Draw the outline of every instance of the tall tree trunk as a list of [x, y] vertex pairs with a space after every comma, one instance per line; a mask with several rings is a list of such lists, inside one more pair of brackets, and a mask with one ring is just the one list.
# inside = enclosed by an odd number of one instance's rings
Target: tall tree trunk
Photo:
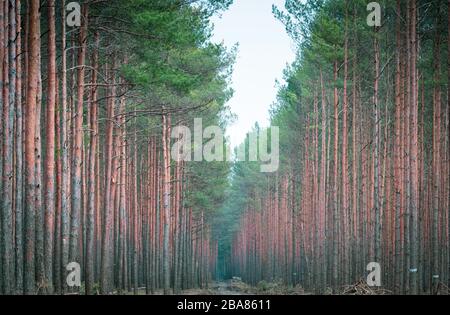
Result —
[[133, 203], [133, 281], [134, 279], [133, 287], [133, 291], [136, 296], [138, 288], [138, 241], [139, 243], [138, 234], [138, 223], [138, 191], [138, 181], [137, 179], [138, 175], [137, 171], [138, 157], [137, 150], [138, 152], [137, 143], [137, 120], [135, 117], [135, 122], [133, 140], [133, 177], [132, 181]]
[[79, 249], [79, 228], [80, 216], [82, 212], [82, 181], [83, 147], [83, 137], [84, 133], [83, 128], [84, 85], [85, 61], [87, 35], [88, 13], [88, 8], [87, 4], [83, 4], [82, 9], [82, 24], [79, 37], [79, 45], [77, 65], [78, 65], [77, 76], [77, 80], [78, 84], [77, 89], [77, 98], [76, 113], [74, 125], [74, 151], [73, 162], [72, 195], [71, 229], [70, 234], [69, 257], [71, 261], [81, 263]]
[[2, 117], [3, 121], [3, 141], [2, 160], [3, 164], [2, 193], [2, 236], [1, 243], [3, 269], [2, 267], [3, 289], [4, 294], [10, 294], [14, 292], [13, 243], [13, 194], [14, 172], [13, 164], [14, 138], [15, 95], [16, 73], [16, 49], [14, 41], [16, 36], [15, 9], [15, 1], [6, 1], [4, 4], [5, 36], [8, 40], [7, 50], [4, 54], [3, 65], [3, 77], [4, 79], [2, 92], [3, 96], [3, 113]]
[[411, 112], [411, 124], [410, 128], [411, 134], [410, 138], [411, 144], [410, 158], [411, 168], [411, 238], [410, 279], [410, 294], [418, 294], [418, 285], [419, 251], [418, 228], [419, 186], [419, 180], [418, 176], [419, 172], [418, 153], [418, 113], [417, 90], [417, 72], [416, 68], [417, 58], [417, 47], [416, 24], [417, 17], [416, 10], [416, 0], [411, 1], [410, 13], [410, 39], [411, 59], [410, 63], [411, 67], [410, 73], [411, 83], [410, 104]]
[[347, 1], [345, 2], [346, 8], [345, 18], [344, 53], [344, 72], [343, 95], [343, 112], [342, 155], [342, 211], [344, 223], [343, 222], [344, 228], [343, 234], [344, 240], [344, 252], [343, 250], [344, 259], [343, 263], [344, 269], [344, 277], [343, 282], [346, 283], [349, 279], [349, 274], [348, 272], [351, 267], [346, 245], [348, 245], [348, 224], [350, 212], [349, 211], [348, 188], [349, 183], [348, 174], [348, 162], [347, 158], [348, 154], [348, 129], [347, 125], [348, 113], [348, 97], [347, 93], [348, 65], [348, 22]]
[[402, 192], [401, 183], [402, 161], [401, 157], [402, 153], [401, 150], [402, 142], [401, 144], [402, 134], [401, 129], [402, 125], [401, 121], [402, 109], [402, 105], [401, 96], [403, 92], [401, 86], [401, 36], [401, 0], [397, 0], [397, 4], [396, 8], [397, 12], [396, 33], [396, 64], [395, 87], [395, 150], [394, 173], [395, 206], [395, 282], [394, 280], [396, 294], [400, 292], [401, 284], [401, 280], [400, 276], [403, 268], [401, 263], [402, 245], [401, 234], [402, 236], [401, 227], [402, 214], [401, 208]]
[[21, 33], [21, 17], [20, 12], [21, 4], [21, 0], [16, 0], [15, 6], [16, 8], [16, 17], [17, 31], [16, 46], [17, 72], [15, 105], [16, 109], [15, 113], [16, 117], [15, 126], [16, 130], [15, 143], [15, 160], [16, 162], [15, 169], [15, 208], [15, 272], [16, 290], [17, 294], [23, 294], [23, 269], [24, 265], [23, 236], [23, 216], [24, 212], [23, 193], [23, 132], [23, 116], [22, 93], [22, 60], [21, 56], [22, 52], [21, 43], [22, 38]]
[[[42, 170], [43, 166], [42, 161], [42, 137], [41, 133], [43, 120], [42, 117], [42, 97], [43, 93], [42, 80], [42, 62], [39, 62], [38, 69], [38, 90], [36, 104], [36, 136], [35, 140], [36, 154], [36, 163], [35, 167], [36, 177], [36, 183], [35, 187], [36, 191], [35, 201], [36, 213], [36, 272], [37, 290], [38, 294], [44, 294], [45, 280], [44, 253], [44, 218], [43, 195], [43, 183]], [[39, 48], [39, 60], [41, 60], [41, 51]], [[41, 39], [39, 38], [38, 46], [41, 46]], [[40, 34], [40, 22], [38, 26]]]
[[169, 236], [170, 228], [171, 213], [170, 196], [171, 191], [170, 174], [171, 169], [170, 166], [170, 119], [167, 114], [164, 114], [162, 119], [163, 137], [163, 143], [162, 141], [163, 149], [163, 203], [164, 213], [163, 258], [163, 273], [164, 279], [163, 283], [164, 293], [169, 295], [170, 283], [170, 263], [171, 259], [170, 255], [169, 246], [170, 234]]
[[25, 224], [25, 243], [24, 290], [26, 294], [34, 294], [35, 292], [35, 231], [35, 218], [36, 214], [35, 201], [36, 189], [35, 191], [36, 179], [35, 169], [36, 159], [35, 153], [36, 151], [35, 143], [36, 133], [36, 103], [38, 92], [39, 68], [40, 59], [39, 58], [39, 41], [40, 33], [38, 24], [40, 19], [39, 11], [40, 1], [29, 1], [28, 16], [29, 16], [28, 29], [28, 58], [26, 111], [25, 136], [25, 175], [26, 179]]
[[61, 154], [62, 150], [61, 143], [61, 136], [62, 132], [61, 127], [61, 118], [62, 114], [60, 106], [59, 96], [59, 92], [58, 74], [56, 80], [56, 100], [55, 121], [56, 137], [55, 141], [56, 151], [57, 152], [55, 164], [56, 172], [56, 177], [55, 181], [56, 187], [55, 213], [54, 240], [53, 249], [54, 247], [53, 270], [53, 276], [54, 290], [56, 294], [61, 294], [61, 247], [62, 239], [61, 235], [62, 203], [62, 163]]
[[67, 82], [67, 52], [66, 29], [66, 22], [65, 17], [66, 11], [65, 4], [65, 0], [62, 0], [62, 18], [61, 22], [62, 26], [62, 56], [61, 60], [62, 68], [62, 74], [61, 78], [62, 82], [61, 101], [62, 105], [61, 110], [61, 125], [62, 133], [61, 137], [62, 159], [62, 179], [61, 198], [62, 202], [61, 217], [61, 236], [62, 240], [61, 245], [61, 268], [60, 272], [63, 292], [67, 291], [66, 280], [66, 267], [69, 262], [70, 219], [71, 207], [70, 179], [71, 175], [70, 159], [71, 153], [70, 146], [71, 112], [68, 105]]
[[335, 289], [339, 284], [339, 237], [341, 235], [341, 231], [339, 230], [340, 216], [338, 187], [339, 179], [339, 110], [339, 100], [337, 84], [338, 76], [338, 68], [337, 61], [334, 61], [333, 71], [334, 81], [334, 168], [333, 175], [334, 173], [333, 188], [333, 241], [333, 285]]
[[[2, 157], [4, 153], [2, 144], [3, 140], [3, 110], [4, 105], [3, 92], [4, 81], [3, 72], [3, 63], [5, 52], [5, 42], [4, 25], [5, 19], [3, 6], [4, 6], [3, 0], [0, 3], [0, 117], [2, 117], [0, 120], [0, 153]], [[3, 293], [3, 251], [3, 247], [0, 243], [0, 293]], [[0, 197], [3, 190], [2, 186], [3, 178], [3, 160], [0, 163]], [[4, 227], [3, 226], [3, 215], [0, 208], [0, 226]], [[0, 241], [3, 245], [3, 237], [4, 236], [0, 235]]]
[[48, 0], [48, 23], [49, 27], [48, 36], [48, 65], [46, 119], [46, 150], [45, 159], [46, 157], [44, 178], [45, 188], [45, 241], [44, 245], [45, 273], [45, 285], [46, 293], [53, 294], [53, 241], [55, 210], [55, 118], [56, 96], [56, 41], [55, 18], [55, 0]]
[[126, 283], [126, 279], [124, 269], [126, 269], [126, 232], [127, 228], [126, 224], [127, 202], [126, 190], [127, 168], [127, 147], [126, 128], [125, 105], [125, 100], [123, 96], [120, 101], [120, 114], [121, 138], [120, 181], [120, 193], [119, 218], [120, 222], [119, 223], [120, 235], [119, 240], [120, 242], [119, 255], [121, 258], [120, 266], [121, 264], [121, 271], [123, 274], [119, 282], [124, 288]]
[[374, 92], [374, 128], [375, 126], [374, 135], [374, 149], [373, 156], [374, 160], [373, 189], [374, 215], [375, 215], [374, 226], [374, 261], [380, 263], [381, 263], [381, 217], [380, 204], [379, 181], [379, 169], [380, 165], [379, 158], [380, 132], [380, 118], [379, 101], [378, 97], [379, 89], [380, 63], [380, 56], [378, 36], [378, 29], [375, 29], [374, 39], [375, 69]]
[[[320, 74], [322, 97], [321, 96], [322, 112], [322, 137], [321, 160], [320, 185], [319, 200], [320, 202], [318, 222], [318, 232], [322, 239], [319, 246], [318, 250], [321, 256], [324, 254], [324, 244], [321, 242], [325, 239], [322, 238], [323, 234], [323, 229], [325, 229], [325, 218], [327, 206], [326, 200], [327, 172], [327, 118], [326, 101], [325, 88], [323, 80], [323, 75], [321, 70]], [[323, 270], [326, 270], [323, 262], [322, 261]]]
[[87, 220], [86, 263], [86, 294], [89, 295], [93, 294], [94, 278], [94, 268], [95, 256], [94, 245], [96, 241], [95, 236], [95, 216], [97, 204], [96, 201], [96, 170], [97, 144], [98, 134], [96, 128], [98, 116], [97, 118], [98, 105], [97, 102], [98, 89], [97, 85], [98, 60], [99, 38], [99, 34], [97, 31], [94, 36], [95, 46], [92, 61], [92, 84], [90, 100], [92, 102], [88, 105], [91, 107], [90, 116], [90, 135], [91, 133], [89, 148], [89, 178]]
[[[447, 13], [448, 23], [448, 36], [447, 40], [448, 44], [447, 67], [447, 72], [448, 77], [447, 86], [447, 140], [448, 141], [447, 146], [447, 160], [448, 160], [447, 164], [448, 172], [449, 172], [448, 176], [450, 176], [450, 0], [448, 0], [447, 5], [448, 9]], [[450, 181], [447, 177], [447, 207], [450, 208]], [[450, 211], [447, 218], [448, 220], [448, 241], [450, 246]], [[447, 261], [449, 265], [448, 269], [449, 283], [450, 281], [450, 248], [448, 250], [448, 259]]]
[[[433, 292], [436, 294], [441, 277], [439, 264], [440, 258], [439, 225], [439, 221], [441, 210], [441, 202], [440, 198], [441, 194], [441, 165], [440, 161], [441, 157], [441, 90], [439, 84], [441, 75], [440, 56], [440, 47], [441, 37], [439, 29], [439, 18], [437, 15], [436, 20], [436, 31], [434, 41], [434, 46], [433, 57], [434, 63], [433, 68], [434, 76], [433, 99], [434, 116], [433, 123], [433, 165], [432, 167], [434, 171], [433, 182], [433, 198], [432, 235], [432, 276]], [[437, 9], [437, 13], [439, 16], [439, 6]]]
[[113, 204], [111, 200], [111, 189], [113, 180], [112, 176], [113, 158], [113, 139], [114, 121], [113, 123], [115, 106], [115, 75], [113, 70], [109, 70], [109, 73], [112, 77], [112, 87], [108, 87], [107, 116], [106, 130], [105, 159], [105, 178], [103, 222], [101, 254], [101, 281], [100, 285], [101, 293], [105, 294], [109, 293], [110, 287], [110, 275], [109, 268], [111, 268], [110, 263], [111, 231], [113, 216]]

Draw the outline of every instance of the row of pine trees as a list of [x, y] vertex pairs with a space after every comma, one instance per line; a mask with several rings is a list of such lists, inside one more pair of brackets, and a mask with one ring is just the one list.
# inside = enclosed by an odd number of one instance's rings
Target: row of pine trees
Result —
[[384, 288], [398, 294], [438, 293], [449, 285], [450, 225], [450, 114], [449, 91], [450, 64], [449, 52], [450, 4], [444, 0], [379, 1], [382, 11], [381, 26], [370, 27], [367, 23], [367, 1], [288, 1], [285, 12], [274, 6], [274, 12], [298, 46], [298, 60], [285, 71], [286, 84], [280, 87], [277, 101], [272, 109], [272, 125], [280, 126], [281, 170], [273, 175], [260, 175], [253, 163], [235, 166], [233, 172], [233, 186], [229, 194], [236, 197], [243, 190], [246, 196], [235, 200], [225, 207], [228, 218], [241, 218], [233, 233], [221, 239], [220, 250], [229, 255], [221, 259], [226, 273], [240, 275], [248, 282], [256, 284], [260, 281], [281, 281], [290, 285], [300, 285], [317, 293], [341, 292], [344, 286], [364, 281], [369, 273], [366, 269], [369, 262], [378, 262], [382, 269], [381, 283]]
[[[174, 161], [171, 156], [171, 127], [181, 124], [190, 125], [194, 117], [203, 117], [206, 124], [226, 124], [226, 102], [231, 94], [228, 84], [229, 69], [234, 59], [233, 53], [210, 41], [210, 17], [218, 11], [226, 9], [230, 1], [139, 0], [83, 1], [69, 3], [63, 0], [0, 0], [0, 176], [1, 180], [0, 273], [0, 292], [4, 294], [97, 294], [154, 292], [161, 289], [166, 293], [183, 289], [206, 286], [214, 275], [217, 245], [211, 234], [211, 221], [216, 207], [223, 198], [220, 192], [226, 184], [228, 165], [224, 163], [199, 164]], [[80, 266], [81, 287], [69, 287], [67, 279], [77, 268], [65, 268], [73, 261]]]

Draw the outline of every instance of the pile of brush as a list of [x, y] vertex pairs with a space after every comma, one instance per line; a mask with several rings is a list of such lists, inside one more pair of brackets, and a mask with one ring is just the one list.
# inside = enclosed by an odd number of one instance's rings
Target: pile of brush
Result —
[[347, 286], [345, 286], [340, 294], [343, 295], [387, 295], [392, 294], [392, 292], [388, 290], [382, 288], [376, 287], [370, 287], [364, 280], [360, 280], [355, 284]]
[[450, 295], [450, 288], [442, 282], [440, 282], [437, 287], [437, 289], [435, 295]]

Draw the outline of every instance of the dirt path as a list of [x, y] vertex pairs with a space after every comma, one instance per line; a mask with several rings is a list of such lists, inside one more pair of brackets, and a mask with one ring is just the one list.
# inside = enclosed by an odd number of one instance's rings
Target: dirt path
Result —
[[[246, 295], [252, 293], [247, 293], [239, 289], [239, 287], [230, 280], [228, 281], [212, 282], [207, 289], [189, 289], [181, 291], [179, 295]], [[140, 287], [139, 291], [139, 295], [145, 295], [145, 289]], [[154, 295], [162, 295], [164, 291], [160, 290], [154, 291]]]
[[[279, 287], [275, 285], [270, 286], [264, 290], [261, 290], [261, 288], [252, 287], [239, 280], [227, 280], [225, 281], [221, 281], [211, 282], [207, 288], [200, 289], [200, 288], [193, 289], [189, 289], [181, 291], [179, 295], [185, 295], [189, 296], [196, 295], [221, 295], [225, 296], [234, 295], [258, 295], [262, 294], [271, 295], [307, 295], [311, 294], [306, 292], [300, 288], [291, 288]], [[160, 289], [154, 292], [154, 295], [163, 295], [163, 290]], [[138, 295], [145, 295], [145, 288], [140, 288]]]
[[248, 293], [246, 293], [241, 291], [233, 285], [232, 281], [222, 281], [218, 282], [211, 282], [208, 289], [193, 289], [185, 290], [180, 294], [183, 295], [243, 295]]
[[213, 294], [216, 295], [243, 295], [243, 293], [237, 290], [233, 289], [231, 282], [232, 281], [228, 281], [226, 282], [219, 282], [215, 283], [215, 285], [212, 289]]

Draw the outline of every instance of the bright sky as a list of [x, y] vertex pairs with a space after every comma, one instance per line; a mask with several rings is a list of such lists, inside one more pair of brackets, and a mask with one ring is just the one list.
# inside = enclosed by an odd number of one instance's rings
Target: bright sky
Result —
[[233, 97], [228, 104], [231, 108], [232, 112], [238, 116], [237, 122], [228, 128], [227, 134], [230, 138], [232, 147], [238, 146], [245, 138], [246, 134], [257, 121], [262, 127], [269, 125], [269, 108], [276, 98], [277, 90], [275, 86], [275, 79], [282, 80], [282, 72], [286, 65], [294, 61], [295, 56], [292, 42], [285, 31], [284, 26], [272, 15], [272, 4], [276, 4], [280, 9], [284, 8], [284, 0], [235, 0], [231, 7], [219, 17], [213, 18], [214, 30], [213, 41], [219, 43], [223, 41], [227, 47], [231, 48], [234, 44], [239, 43], [239, 49], [232, 79], [232, 86], [235, 92]]

